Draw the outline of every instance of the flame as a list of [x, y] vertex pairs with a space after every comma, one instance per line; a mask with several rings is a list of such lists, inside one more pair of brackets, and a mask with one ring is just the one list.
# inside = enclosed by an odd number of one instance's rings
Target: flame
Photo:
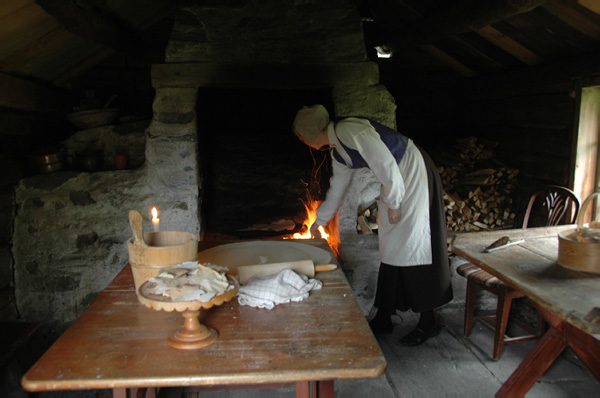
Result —
[[158, 217], [158, 212], [156, 208], [154, 206], [151, 211], [151, 212], [153, 219], [157, 219]]
[[[298, 232], [293, 234], [292, 239], [314, 239], [310, 232], [310, 228], [314, 223], [316, 219], [316, 213], [321, 201], [314, 200], [309, 196], [307, 202], [303, 202], [307, 213], [307, 217], [303, 223], [303, 229], [307, 231], [303, 233]], [[323, 226], [319, 226], [318, 231], [320, 232], [321, 238], [326, 240], [336, 256], [339, 256], [339, 246], [340, 242], [339, 235], [337, 232], [337, 216], [328, 224], [329, 234]]]
[[[305, 201], [304, 204], [307, 214], [307, 219], [303, 222], [303, 227], [306, 228], [306, 232], [302, 234], [298, 232], [293, 234], [293, 239], [312, 239], [313, 237], [310, 232], [310, 228], [314, 223], [316, 219], [316, 211], [320, 203], [320, 202], [309, 199], [307, 204]], [[327, 240], [329, 237], [329, 235], [321, 225], [318, 229], [321, 235], [321, 238]]]
[[[302, 200], [307, 215], [302, 228], [307, 232], [301, 233], [295, 233], [290, 237], [293, 239], [314, 239], [310, 232], [310, 227], [315, 223], [317, 210], [321, 202], [315, 199], [321, 191], [319, 184], [324, 165], [326, 165], [328, 157], [325, 152], [319, 151], [320, 155], [315, 157], [315, 151], [310, 147], [310, 151], [314, 164], [310, 179], [307, 183], [303, 181], [307, 188], [306, 194], [307, 200]], [[320, 232], [321, 238], [327, 241], [335, 256], [339, 258], [339, 247], [341, 243], [339, 233], [339, 220], [337, 212], [335, 216], [327, 225], [325, 230], [324, 226], [319, 226], [318, 231]]]

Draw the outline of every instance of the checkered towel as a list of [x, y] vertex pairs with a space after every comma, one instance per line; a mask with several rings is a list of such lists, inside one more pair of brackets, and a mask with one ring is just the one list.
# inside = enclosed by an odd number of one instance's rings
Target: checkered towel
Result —
[[309, 296], [309, 292], [314, 289], [320, 289], [322, 286], [322, 282], [315, 279], [310, 279], [304, 275], [300, 275], [290, 269], [284, 269], [277, 274], [261, 278], [252, 278], [244, 285], [239, 288], [238, 300], [241, 305], [251, 306], [261, 308], [272, 309], [276, 305], [291, 302], [289, 301], [298, 302], [303, 300]]

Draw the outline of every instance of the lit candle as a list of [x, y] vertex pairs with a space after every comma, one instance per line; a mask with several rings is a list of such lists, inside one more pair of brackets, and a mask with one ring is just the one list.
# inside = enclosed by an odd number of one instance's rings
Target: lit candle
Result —
[[152, 217], [153, 231], [155, 232], [159, 231], [159, 226], [160, 220], [158, 217], [158, 212], [156, 208], [154, 206], [151, 211], [152, 215]]

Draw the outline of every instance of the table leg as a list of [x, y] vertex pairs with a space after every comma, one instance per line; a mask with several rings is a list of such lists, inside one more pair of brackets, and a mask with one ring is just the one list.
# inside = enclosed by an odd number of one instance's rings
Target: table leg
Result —
[[306, 381], [301, 381], [303, 382], [297, 382], [296, 385], [296, 398], [309, 398], [310, 396], [310, 390], [309, 385], [310, 387], [310, 382]]
[[123, 388], [113, 388], [113, 398], [128, 398], [128, 390], [129, 392], [129, 398], [156, 398], [156, 388], [129, 388], [131, 389]]
[[315, 397], [322, 398], [334, 398], [334, 381], [332, 380], [327, 380], [325, 381], [318, 381], [314, 383], [316, 386], [316, 394], [314, 394]]
[[566, 341], [569, 346], [586, 365], [596, 378], [600, 379], [600, 341], [593, 336], [575, 327], [567, 322], [543, 309], [540, 311], [551, 326], [560, 331], [562, 338]]
[[127, 389], [125, 388], [114, 388], [113, 391], [113, 398], [127, 398]]
[[505, 382], [495, 395], [496, 398], [507, 397], [523, 397], [525, 394], [545, 372], [566, 347], [567, 344], [555, 328], [551, 327], [542, 337], [531, 352], [525, 358], [518, 367]]
[[500, 397], [522, 397], [544, 373], [568, 345], [588, 367], [594, 376], [600, 379], [600, 341], [551, 313], [543, 307], [536, 305], [538, 309], [550, 326], [548, 330], [518, 367], [505, 382], [495, 396]]
[[334, 380], [328, 380], [326, 381], [317, 381], [311, 382], [305, 381], [296, 383], [296, 398], [311, 398], [311, 383], [312, 385], [312, 398], [334, 398]]

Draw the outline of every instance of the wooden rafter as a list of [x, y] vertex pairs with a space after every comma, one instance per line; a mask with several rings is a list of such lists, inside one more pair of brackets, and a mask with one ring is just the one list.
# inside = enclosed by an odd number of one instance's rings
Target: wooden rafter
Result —
[[553, 61], [547, 61], [539, 65], [521, 70], [514, 70], [492, 76], [479, 76], [471, 80], [467, 88], [470, 98], [499, 98], [507, 96], [517, 96], [537, 92], [541, 89], [547, 89], [554, 86], [556, 90], [568, 90], [573, 88], [577, 80], [594, 77], [600, 78], [600, 52], [593, 52], [578, 57], [566, 58]]
[[564, 4], [564, 1], [552, 0], [547, 0], [547, 1], [543, 8], [573, 28], [590, 37], [600, 40], [600, 25], [595, 24], [590, 18], [578, 9]]
[[494, 70], [500, 70], [505, 69], [504, 65], [500, 62], [485, 53], [470, 43], [464, 40], [459, 37], [456, 37], [452, 40], [460, 44], [463, 49], [468, 51], [474, 56], [484, 61], [488, 66]]
[[589, 9], [597, 14], [600, 14], [600, 2], [599, 4], [597, 0], [577, 0], [577, 3], [584, 7]]
[[454, 70], [462, 75], [466, 77], [472, 77], [476, 75], [475, 71], [466, 66], [451, 56], [437, 47], [433, 45], [422, 45], [421, 48], [428, 53], [441, 60]]
[[104, 48], [96, 53], [91, 57], [86, 58], [84, 61], [79, 64], [74, 66], [67, 71], [54, 79], [53, 84], [58, 87], [65, 86], [69, 82], [86, 72], [97, 64], [108, 58], [114, 54], [114, 50], [108, 48]]
[[459, 0], [446, 7], [440, 6], [436, 11], [404, 24], [401, 28], [396, 29], [389, 39], [388, 46], [393, 49], [405, 45], [418, 45], [431, 44], [441, 39], [478, 29], [498, 22], [515, 15], [531, 11], [537, 7], [544, 4], [545, 0], [512, 0], [492, 1], [470, 0]]
[[[460, 0], [447, 7], [441, 7], [435, 12], [416, 18], [401, 29], [396, 30], [390, 37], [387, 46], [394, 51], [406, 45], [416, 45], [445, 63], [451, 68], [464, 76], [475, 76], [476, 72], [449, 54], [434, 46], [436, 41], [471, 31], [475, 31], [481, 36], [500, 47], [528, 65], [535, 65], [541, 62], [541, 58], [523, 46], [489, 26], [512, 16], [530, 11], [543, 4], [546, 0], [508, 0], [494, 1]], [[410, 9], [414, 14], [418, 14], [415, 10]], [[489, 61], [496, 62], [490, 58]]]
[[52, 87], [43, 86], [33, 82], [2, 73], [0, 73], [0, 86], [3, 90], [0, 90], [0, 106], [15, 109], [47, 113], [67, 113], [70, 109], [70, 95], [68, 91]]
[[142, 49], [141, 41], [128, 29], [106, 14], [101, 12], [93, 7], [89, 7], [85, 9], [78, 6], [75, 2], [60, 0], [36, 0], [34, 1], [48, 13], [57, 19], [57, 21], [69, 31], [74, 34], [97, 43], [103, 44], [116, 51], [123, 52], [136, 52]]
[[475, 30], [477, 34], [504, 50], [527, 65], [532, 66], [540, 63], [544, 60], [532, 51], [496, 29], [490, 26], [486, 26]]
[[44, 35], [39, 39], [21, 48], [17, 51], [13, 53], [8, 57], [0, 61], [0, 70], [8, 72], [27, 62], [32, 58], [36, 57], [39, 50], [45, 47], [54, 45], [68, 39], [72, 34], [59, 25], [57, 28]]

